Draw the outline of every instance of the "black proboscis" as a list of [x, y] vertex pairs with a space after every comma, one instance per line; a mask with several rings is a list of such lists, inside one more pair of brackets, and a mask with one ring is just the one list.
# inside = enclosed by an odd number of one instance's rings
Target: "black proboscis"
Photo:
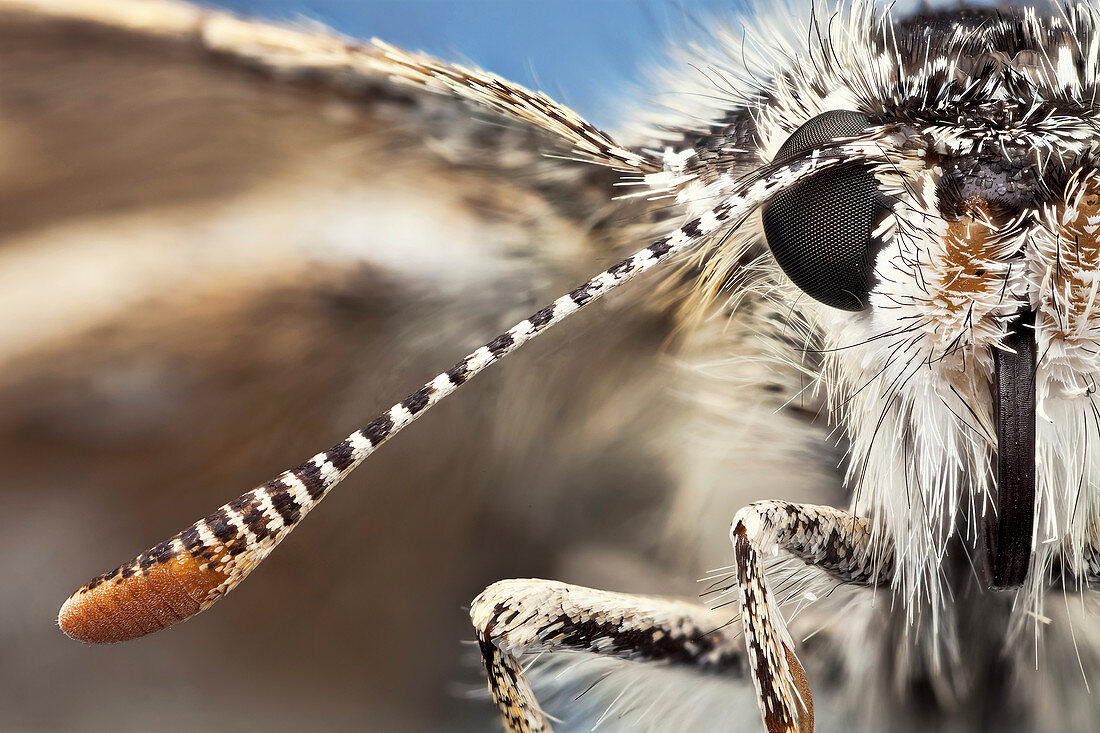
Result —
[[1026, 577], [1032, 552], [1035, 494], [1036, 398], [1035, 394], [1036, 348], [1034, 333], [1034, 313], [1029, 312], [1014, 320], [1002, 348], [994, 350], [994, 372], [993, 395], [997, 442], [995, 514], [987, 511], [983, 519], [983, 535], [990, 587], [996, 589], [1020, 587]]

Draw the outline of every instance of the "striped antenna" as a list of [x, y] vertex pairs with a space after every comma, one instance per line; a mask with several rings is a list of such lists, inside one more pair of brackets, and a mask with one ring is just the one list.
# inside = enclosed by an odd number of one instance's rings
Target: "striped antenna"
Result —
[[717, 206], [588, 281], [479, 348], [337, 445], [228, 503], [201, 520], [112, 571], [97, 577], [76, 591], [61, 607], [57, 621], [64, 634], [81, 641], [101, 643], [127, 640], [166, 628], [205, 610], [248, 575], [327, 493], [379, 446], [479, 372], [597, 298], [670, 257], [698, 245], [727, 222], [741, 220], [773, 192], [826, 168], [869, 157], [869, 152], [846, 145], [822, 151], [733, 185]]

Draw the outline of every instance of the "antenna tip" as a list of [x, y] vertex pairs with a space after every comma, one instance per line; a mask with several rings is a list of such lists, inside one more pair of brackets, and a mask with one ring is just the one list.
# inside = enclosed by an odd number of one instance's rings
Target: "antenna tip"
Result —
[[87, 643], [107, 643], [124, 641], [167, 628], [194, 615], [212, 603], [226, 579], [213, 563], [200, 563], [187, 552], [167, 556], [163, 553], [155, 554], [155, 548], [131, 562], [94, 579], [79, 589], [65, 601], [58, 614], [58, 624], [61, 630], [72, 639]]

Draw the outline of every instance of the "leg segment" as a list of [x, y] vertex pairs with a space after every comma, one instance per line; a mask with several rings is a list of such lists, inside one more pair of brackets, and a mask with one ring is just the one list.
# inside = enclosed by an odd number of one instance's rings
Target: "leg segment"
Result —
[[892, 549], [886, 558], [876, 558], [872, 551], [869, 521], [834, 508], [769, 501], [753, 504], [739, 511], [733, 521], [731, 536], [735, 552], [741, 603], [741, 616], [748, 653], [749, 666], [768, 733], [813, 733], [813, 701], [804, 671], [794, 652], [794, 645], [778, 606], [765, 581], [762, 556], [785, 551], [847, 583], [865, 585], [880, 585], [888, 582], [893, 574]]
[[503, 716], [505, 727], [511, 733], [551, 731], [550, 723], [538, 704], [518, 659], [527, 653], [581, 651], [633, 660], [682, 665], [705, 671], [743, 673], [745, 656], [727, 615], [696, 604], [675, 600], [606, 592], [544, 580], [509, 580], [496, 583], [481, 593], [472, 604], [471, 613], [489, 679], [489, 688]]

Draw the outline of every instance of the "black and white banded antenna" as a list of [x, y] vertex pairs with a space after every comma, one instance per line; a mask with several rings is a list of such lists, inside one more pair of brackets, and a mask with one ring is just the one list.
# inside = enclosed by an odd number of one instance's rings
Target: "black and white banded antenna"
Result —
[[828, 168], [879, 158], [877, 147], [863, 140], [817, 150], [812, 155], [759, 171], [743, 181], [730, 181], [726, 192], [719, 192], [720, 203], [531, 315], [473, 352], [331, 448], [237, 498], [125, 564], [88, 582], [65, 601], [59, 613], [58, 625], [69, 636], [80, 641], [101, 643], [127, 640], [166, 628], [205, 610], [244, 579], [339, 482], [386, 441], [484, 369], [601, 296], [655, 266], [702, 244], [719, 230], [736, 225], [774, 193]]

